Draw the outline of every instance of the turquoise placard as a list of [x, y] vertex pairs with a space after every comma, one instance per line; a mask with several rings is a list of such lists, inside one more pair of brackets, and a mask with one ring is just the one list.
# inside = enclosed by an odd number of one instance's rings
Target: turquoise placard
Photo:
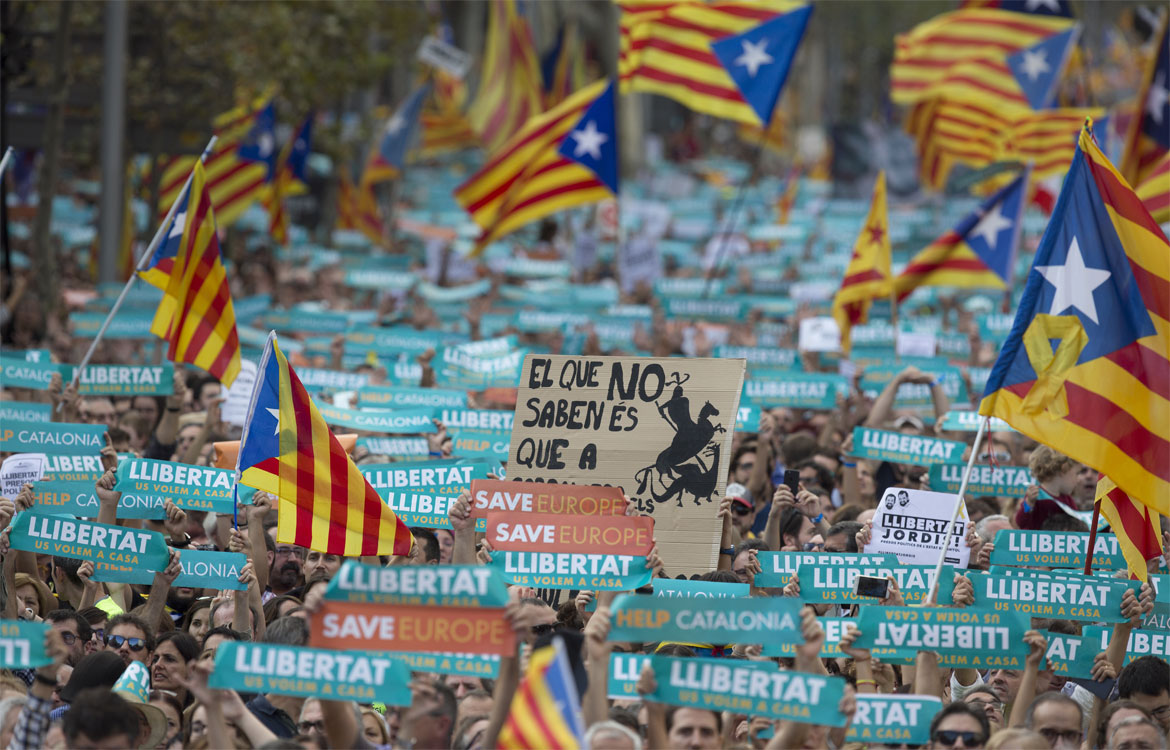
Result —
[[422, 460], [427, 458], [429, 454], [429, 446], [425, 438], [402, 437], [398, 438], [389, 438], [367, 437], [363, 436], [357, 439], [357, 446], [366, 448], [371, 454], [388, 456], [408, 460]]
[[760, 407], [752, 405], [741, 405], [738, 408], [736, 422], [735, 420], [734, 431], [739, 432], [755, 432], [759, 430], [761, 414]]
[[[489, 474], [498, 471], [498, 461], [456, 459], [413, 463], [409, 465], [397, 464], [364, 465], [359, 467], [365, 477], [401, 520], [408, 526], [451, 529], [447, 511], [463, 490], [470, 488], [470, 482], [475, 479], [487, 479]], [[477, 530], [486, 531], [486, 519], [477, 519]]]
[[[1152, 655], [1164, 660], [1170, 651], [1170, 632], [1141, 629], [1131, 630], [1128, 640], [1124, 661], [1125, 665], [1142, 656]], [[1113, 631], [1112, 626], [1103, 626], [1089, 625], [1082, 628], [1082, 638], [1085, 645], [1094, 655], [1098, 652], [1107, 650]]]
[[153, 571], [163, 570], [170, 559], [162, 534], [156, 532], [104, 524], [56, 515], [29, 513], [18, 513], [12, 525], [10, 536], [12, 548], [64, 557], [137, 566]]
[[[845, 656], [839, 646], [841, 639], [851, 627], [856, 627], [857, 619], [853, 617], [817, 617], [824, 631], [825, 636], [820, 653], [820, 658], [835, 658]], [[772, 643], [763, 644], [763, 656], [794, 657], [797, 643]], [[885, 649], [877, 648], [871, 650], [871, 655], [879, 659], [892, 662], [900, 657], [896, 649]]]
[[800, 601], [786, 597], [710, 599], [663, 597], [653, 595], [621, 594], [612, 604], [612, 625], [609, 641], [674, 641], [720, 645], [789, 642], [801, 642], [800, 627]]
[[930, 465], [944, 463], [960, 463], [967, 444], [961, 442], [921, 436], [905, 435], [901, 433], [874, 429], [859, 426], [854, 428], [853, 437], [853, 457], [916, 465]]
[[82, 518], [96, 518], [100, 509], [100, 502], [96, 495], [94, 479], [87, 481], [39, 481], [32, 484], [36, 503], [29, 510], [34, 513], [66, 515]]
[[55, 455], [67, 455], [79, 453], [89, 453], [98, 454], [105, 445], [104, 436], [107, 429], [106, 425], [97, 425], [74, 423], [48, 423], [7, 421], [0, 428], [0, 451], [16, 453], [21, 452], [34, 452]]
[[514, 387], [518, 385], [523, 361], [529, 350], [524, 348], [498, 353], [481, 353], [463, 346], [444, 348], [439, 354], [435, 367], [436, 383], [449, 388], [480, 390], [495, 387]]
[[392, 659], [400, 661], [412, 672], [480, 677], [493, 680], [498, 676], [500, 657], [495, 655], [414, 652], [393, 653], [386, 652], [384, 655]]
[[54, 364], [48, 361], [28, 361], [21, 357], [6, 355], [0, 356], [0, 385], [6, 388], [27, 388], [37, 390], [43, 390], [47, 389], [53, 374], [60, 372], [60, 365]]
[[[242, 553], [184, 549], [179, 550], [181, 573], [171, 585], [175, 587], [207, 588], [221, 590], [246, 590], [246, 585], [237, 580], [248, 558]], [[99, 564], [95, 566], [93, 581], [149, 585], [153, 582], [154, 572], [132, 566]]]
[[438, 418], [449, 431], [461, 429], [511, 431], [514, 413], [512, 411], [457, 408], [444, 408], [439, 411]]
[[716, 279], [709, 282], [703, 278], [665, 278], [654, 281], [654, 292], [657, 297], [690, 298], [701, 298], [705, 296], [719, 297], [723, 295], [726, 285], [724, 281]]
[[99, 454], [89, 455], [48, 455], [43, 481], [89, 482], [93, 490], [92, 483], [101, 477], [104, 472]]
[[664, 301], [664, 311], [667, 318], [674, 319], [697, 319], [705, 321], [739, 321], [745, 319], [746, 305], [742, 300], [724, 298], [720, 299], [690, 299], [668, 298]]
[[357, 410], [319, 404], [318, 411], [327, 424], [342, 428], [378, 432], [388, 434], [427, 434], [437, 432], [433, 423], [434, 409], [407, 409], [392, 411]]
[[1149, 581], [1155, 589], [1156, 597], [1155, 599], [1156, 603], [1163, 603], [1170, 604], [1170, 575], [1160, 574], [1149, 574]]
[[[1002, 529], [996, 533], [990, 561], [993, 565], [1032, 566], [1075, 568], [1083, 570], [1090, 536], [1088, 532], [1066, 532]], [[1092, 568], [1112, 570], [1124, 569], [1126, 565], [1117, 537], [1113, 534], [1099, 534], [1096, 538], [1092, 558]]]
[[929, 730], [931, 721], [942, 708], [942, 701], [934, 696], [906, 695], [857, 694], [857, 708], [846, 734], [846, 741], [869, 744], [899, 745], [922, 745], [930, 741]]
[[511, 430], [471, 429], [461, 428], [447, 429], [453, 441], [453, 455], [464, 458], [478, 458], [491, 459], [501, 462], [507, 461], [510, 443]]
[[238, 324], [249, 324], [258, 316], [271, 308], [272, 302], [270, 294], [264, 293], [233, 300], [233, 308]]
[[447, 390], [442, 389], [367, 385], [359, 388], [359, 405], [387, 409], [399, 409], [415, 407], [426, 407], [430, 408], [443, 407], [467, 408], [467, 391]]
[[[976, 465], [972, 466], [966, 493], [971, 496], [1024, 497], [1028, 487], [1036, 483], [1027, 467]], [[962, 477], [966, 467], [961, 464], [934, 464], [929, 471], [929, 479], [931, 490], [938, 492], [957, 493], [961, 487]]]
[[650, 656], [658, 688], [650, 697], [655, 701], [673, 705], [697, 707], [715, 711], [727, 711], [834, 727], [845, 726], [849, 718], [837, 709], [847, 684], [844, 678], [780, 670], [771, 664], [739, 660]]
[[770, 408], [783, 407], [806, 409], [831, 409], [836, 407], [838, 394], [848, 394], [849, 386], [847, 379], [840, 375], [802, 372], [780, 373], [752, 371], [744, 382], [743, 397], [752, 403]]
[[[156, 311], [121, 310], [113, 319], [103, 335], [106, 340], [147, 339], [153, 335], [150, 331]], [[69, 322], [74, 336], [80, 338], [95, 337], [106, 317], [106, 313], [72, 312], [69, 316]]]
[[395, 290], [406, 291], [412, 288], [418, 281], [414, 275], [406, 271], [394, 269], [350, 269], [345, 272], [343, 283], [347, 286], [357, 289]]
[[47, 403], [24, 402], [14, 401], [0, 401], [0, 424], [12, 421], [31, 423], [51, 422], [52, 418], [52, 405]]
[[931, 651], [947, 658], [947, 666], [1022, 670], [1029, 648], [1022, 638], [1030, 626], [1030, 620], [1026, 615], [1007, 611], [997, 611], [986, 607], [970, 606], [959, 609], [943, 607], [871, 607], [862, 607], [858, 625], [861, 632], [854, 644], [859, 648], [893, 648], [902, 651]]
[[[804, 564], [797, 572], [800, 582], [800, 600], [807, 603], [860, 604], [876, 604], [877, 600], [871, 597], [859, 596], [852, 591], [859, 576], [869, 576], [881, 578], [893, 577], [897, 581], [899, 590], [907, 604], [917, 604], [924, 601], [933, 582], [935, 565], [914, 565], [862, 566], [856, 565]], [[940, 601], [949, 601], [950, 593], [953, 588], [953, 568], [944, 565], [939, 586]]]
[[758, 587], [769, 588], [781, 588], [790, 582], [792, 573], [796, 572], [802, 565], [812, 565], [821, 564], [839, 566], [870, 566], [893, 567], [899, 564], [895, 555], [884, 553], [851, 553], [797, 552], [793, 551], [773, 552], [762, 551], [757, 553], [762, 569], [755, 579], [755, 583]]
[[984, 420], [989, 420], [989, 430], [993, 432], [1008, 432], [1013, 431], [1013, 427], [998, 417], [984, 417], [973, 411], [959, 411], [952, 409], [945, 414], [942, 424], [941, 429], [956, 432], [976, 432]]
[[45, 636], [51, 626], [47, 623], [15, 620], [2, 620], [0, 624], [0, 669], [32, 669], [53, 663], [43, 648]]
[[364, 703], [379, 702], [388, 705], [407, 705], [411, 704], [410, 673], [404, 662], [382, 654], [316, 649], [265, 643], [235, 642], [227, 641], [216, 651], [215, 664], [208, 685], [214, 689], [233, 689], [244, 692], [300, 696], [329, 700], [344, 700]]
[[507, 585], [495, 570], [487, 566], [475, 565], [378, 566], [364, 564], [348, 559], [330, 581], [325, 593], [325, 600], [369, 604], [471, 607], [503, 607], [508, 601]]
[[[1121, 614], [1121, 601], [1126, 588], [1113, 585], [1106, 579], [1083, 577], [1079, 580], [1070, 577], [1038, 578], [981, 573], [968, 575], [974, 586], [975, 604], [997, 609], [1021, 613], [1033, 617], [1116, 623], [1124, 620]], [[949, 596], [943, 596], [940, 590], [940, 603], [950, 602]]]
[[[173, 391], [174, 366], [170, 363], [159, 365], [132, 366], [128, 365], [88, 365], [79, 380], [79, 393], [83, 395], [170, 395]], [[77, 369], [71, 365], [59, 365], [64, 380], [70, 383]]]
[[184, 510], [196, 510], [230, 514], [234, 511], [233, 489], [235, 476], [234, 470], [187, 465], [153, 459], [133, 459], [119, 462], [115, 490], [124, 493], [119, 502], [119, 518], [161, 518], [165, 513], [163, 506], [165, 499], [171, 499], [176, 506]]
[[319, 391], [348, 391], [357, 390], [367, 385], [370, 379], [369, 374], [313, 368], [299, 368], [296, 372], [301, 382], [310, 392]]
[[541, 588], [572, 590], [582, 589], [593, 590], [631, 591], [649, 584], [653, 576], [653, 570], [646, 566], [646, 558], [641, 556], [574, 553], [495, 551], [489, 565], [500, 573], [508, 584]]
[[[940, 385], [952, 403], [964, 403], [969, 401], [966, 385], [958, 368], [946, 365], [932, 365], [921, 367], [925, 373], [941, 378]], [[904, 364], [889, 366], [871, 366], [866, 368], [860, 384], [863, 391], [876, 397], [897, 375], [905, 369]], [[896, 404], [900, 406], [931, 406], [933, 402], [930, 384], [904, 383], [898, 387], [895, 399]]]
[[346, 332], [349, 326], [349, 316], [342, 312], [297, 310], [272, 310], [260, 316], [261, 328], [272, 329], [282, 332], [290, 332], [314, 334], [334, 334]]
[[1082, 636], [1068, 635], [1045, 630], [1045, 635], [1048, 641], [1048, 648], [1046, 654], [1052, 674], [1068, 678], [1076, 678], [1091, 679], [1093, 666], [1097, 651], [1092, 648], [1093, 644]]
[[611, 652], [607, 677], [607, 697], [614, 699], [639, 700], [640, 697], [636, 689], [637, 682], [644, 665], [649, 663], [650, 655], [618, 652]]
[[707, 598], [716, 599], [749, 597], [750, 593], [749, 584], [696, 580], [661, 578], [654, 578], [653, 583], [654, 597], [679, 598]]
[[714, 356], [718, 358], [741, 358], [746, 360], [748, 364], [776, 368], [800, 369], [801, 361], [798, 352], [793, 349], [784, 349], [767, 347], [728, 346], [722, 345], [714, 348]]

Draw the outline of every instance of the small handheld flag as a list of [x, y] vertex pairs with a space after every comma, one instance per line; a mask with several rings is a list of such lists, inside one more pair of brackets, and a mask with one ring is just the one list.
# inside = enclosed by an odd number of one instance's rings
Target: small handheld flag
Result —
[[512, 700], [508, 715], [498, 737], [498, 746], [506, 750], [542, 750], [546, 748], [558, 748], [562, 750], [576, 750], [584, 745], [584, 726], [576, 684], [563, 640], [558, 636], [547, 646], [535, 650], [531, 655], [526, 673]]

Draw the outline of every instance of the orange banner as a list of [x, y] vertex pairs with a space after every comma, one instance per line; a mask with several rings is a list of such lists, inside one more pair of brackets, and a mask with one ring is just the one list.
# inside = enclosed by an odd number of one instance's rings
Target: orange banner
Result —
[[487, 538], [494, 549], [503, 551], [584, 553], [641, 556], [648, 554], [653, 544], [653, 518], [640, 516], [592, 516], [492, 511], [487, 514]]
[[515, 633], [504, 619], [502, 608], [405, 606], [375, 605], [325, 601], [312, 619], [310, 647], [333, 649], [352, 649], [358, 643], [364, 651], [412, 652], [432, 652], [437, 650], [474, 654], [516, 655]]
[[504, 511], [526, 513], [545, 513], [561, 515], [608, 516], [625, 515], [628, 502], [621, 488], [613, 487], [481, 479], [471, 481], [472, 515], [477, 518], [484, 517], [490, 511]]

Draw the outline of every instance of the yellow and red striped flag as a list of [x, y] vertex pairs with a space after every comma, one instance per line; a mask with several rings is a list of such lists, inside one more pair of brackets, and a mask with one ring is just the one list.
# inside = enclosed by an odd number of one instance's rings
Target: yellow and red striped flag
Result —
[[[218, 139], [214, 149], [205, 162], [208, 187], [220, 226], [229, 226], [255, 201], [263, 196], [269, 176], [269, 164], [265, 161], [244, 159], [240, 154], [240, 147], [258, 127], [269, 132], [270, 103], [268, 99], [260, 99], [245, 107], [238, 107], [216, 117], [213, 124]], [[183, 156], [170, 159], [165, 166], [161, 177], [158, 216], [162, 218], [179, 195], [198, 157]]]
[[847, 355], [851, 348], [851, 327], [868, 321], [868, 313], [872, 300], [889, 297], [892, 291], [891, 258], [891, 245], [889, 239], [885, 173], [881, 171], [878, 175], [872, 193], [871, 206], [864, 225], [856, 241], [852, 258], [845, 272], [841, 287], [832, 301], [832, 313], [839, 325], [843, 350]]
[[1147, 561], [1159, 557], [1162, 553], [1160, 536], [1161, 530], [1159, 515], [1147, 505], [1133, 500], [1110, 479], [1101, 473], [1095, 495], [1101, 514], [1109, 523], [1111, 530], [1115, 535], [1132, 577], [1144, 581], [1148, 580]]
[[971, 8], [945, 13], [918, 25], [908, 32], [896, 36], [894, 58], [890, 70], [891, 100], [900, 104], [910, 104], [932, 96], [932, 89], [954, 65], [977, 58], [1003, 58], [1010, 54], [1031, 46], [1052, 35], [1069, 29], [1075, 23], [1068, 18], [1023, 14], [999, 9]]
[[480, 141], [463, 110], [467, 97], [466, 82], [440, 70], [434, 70], [432, 94], [420, 117], [421, 129], [417, 153], [423, 158], [431, 158], [441, 154], [479, 146]]
[[489, 22], [479, 88], [467, 114], [471, 126], [479, 135], [484, 148], [490, 155], [523, 127], [525, 123], [542, 111], [542, 83], [539, 63], [528, 24], [517, 8], [514, 0], [493, 0], [489, 10]]
[[[483, 231], [476, 243], [476, 253], [498, 238], [558, 210], [611, 197], [612, 193], [595, 174], [581, 163], [560, 153], [559, 147], [589, 109], [607, 89], [609, 82], [602, 79], [575, 93], [556, 107], [529, 121], [521, 131], [493, 154], [482, 168], [456, 189], [454, 197]], [[599, 153], [613, 150], [616, 145], [611, 135], [597, 134]]]
[[355, 186], [347, 166], [338, 169], [339, 184], [337, 208], [337, 229], [360, 231], [375, 244], [381, 246], [385, 243], [385, 228], [372, 185], [364, 181]]
[[240, 369], [241, 353], [231, 295], [220, 253], [214, 211], [202, 163], [196, 160], [189, 192], [182, 198], [185, 202], [185, 221], [176, 253], [171, 261], [163, 296], [152, 324], [151, 333], [169, 341], [168, 359], [190, 363], [212, 374], [226, 386], [231, 385]]
[[747, 103], [726, 69], [710, 49], [713, 41], [738, 34], [806, 4], [789, 0], [722, 0], [710, 3], [694, 2], [641, 2], [637, 0], [617, 0], [621, 10], [619, 72], [622, 93], [635, 92], [656, 93], [673, 99], [695, 111], [744, 123], [759, 124], [760, 118]]
[[1170, 244], [1133, 191], [1101, 151], [1086, 128], [1080, 135], [1078, 149], [1026, 282], [1014, 324], [988, 380], [979, 414], [1002, 418], [1019, 431], [1099, 471], [1107, 467], [1110, 477], [1131, 498], [1166, 516], [1170, 510]]
[[1170, 152], [1167, 152], [1150, 172], [1145, 181], [1137, 187], [1136, 192], [1155, 221], [1162, 225], [1170, 221]]
[[1120, 172], [1131, 185], [1138, 185], [1145, 181], [1160, 159], [1170, 151], [1170, 17], [1163, 19], [1161, 28], [1155, 39], [1151, 56], [1147, 64], [1125, 140]]
[[513, 697], [507, 718], [499, 733], [498, 746], [504, 750], [543, 750], [547, 748], [574, 750], [583, 746], [584, 726], [575, 679], [562, 639], [557, 636], [552, 643], [532, 652], [524, 678]]
[[326, 424], [306, 390], [277, 344], [275, 333], [270, 333], [260, 363], [239, 447], [236, 467], [239, 483], [273, 494], [278, 500], [277, 542], [294, 544], [330, 555], [356, 556], [411, 553], [412, 534], [362, 474]]

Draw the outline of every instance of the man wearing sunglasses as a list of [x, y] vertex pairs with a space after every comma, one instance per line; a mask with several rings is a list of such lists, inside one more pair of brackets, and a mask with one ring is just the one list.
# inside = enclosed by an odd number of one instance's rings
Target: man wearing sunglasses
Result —
[[751, 492], [746, 486], [736, 483], [728, 484], [725, 492], [726, 496], [731, 498], [731, 523], [738, 533], [740, 540], [752, 538], [751, 530], [756, 517], [756, 510], [753, 504]]
[[960, 701], [946, 706], [935, 716], [930, 725], [930, 741], [927, 747], [931, 750], [978, 750], [983, 748], [990, 734], [990, 727], [987, 717], [983, 711]]
[[136, 616], [128, 614], [121, 614], [110, 620], [106, 629], [105, 650], [116, 652], [127, 666], [133, 661], [138, 661], [149, 667], [151, 654], [155, 645], [155, 639], [153, 633], [143, 620]]
[[92, 637], [92, 630], [88, 622], [74, 611], [65, 609], [58, 609], [48, 613], [45, 618], [52, 628], [58, 631], [61, 635], [67, 651], [65, 663], [72, 667], [76, 665], [86, 653], [85, 645]]

